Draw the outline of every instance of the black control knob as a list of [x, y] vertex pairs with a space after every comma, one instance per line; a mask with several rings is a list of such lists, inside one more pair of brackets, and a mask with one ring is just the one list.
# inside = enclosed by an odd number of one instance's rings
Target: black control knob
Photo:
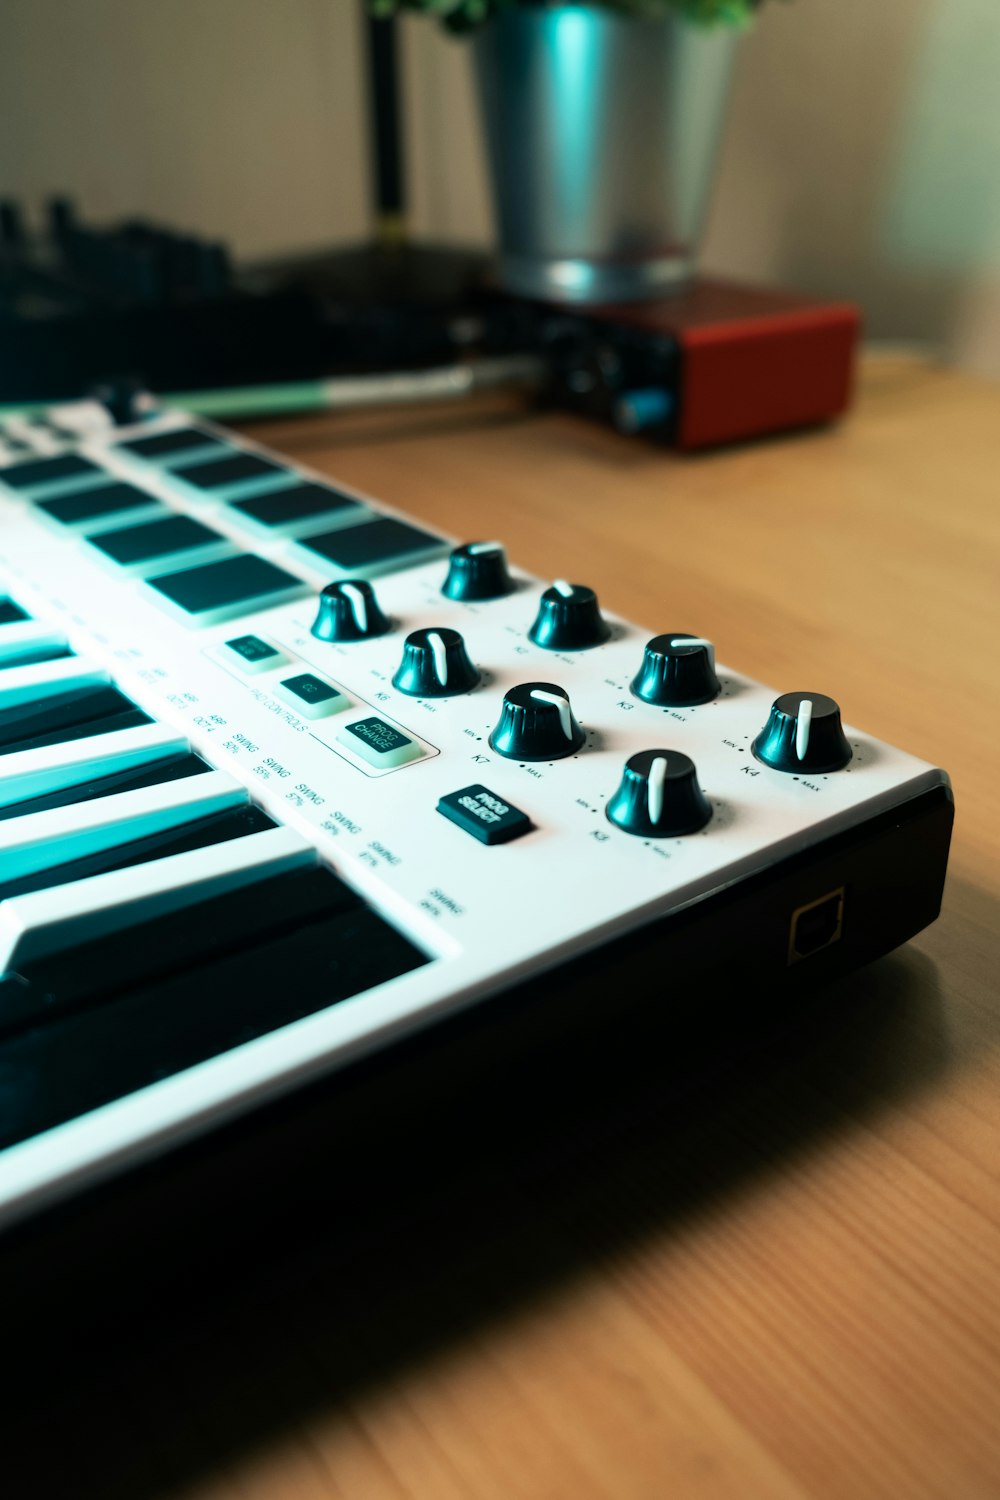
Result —
[[568, 583], [564, 580], [556, 580], [541, 596], [537, 615], [528, 633], [531, 641], [537, 645], [550, 650], [576, 650], [592, 648], [606, 641], [610, 635], [610, 628], [602, 617], [595, 592], [586, 585]]
[[394, 687], [409, 695], [419, 697], [446, 697], [468, 692], [480, 682], [480, 673], [469, 657], [461, 633], [449, 628], [418, 629], [406, 637], [401, 663], [392, 680]]
[[710, 701], [718, 695], [720, 686], [714, 667], [714, 651], [710, 641], [685, 633], [674, 632], [657, 636], [647, 643], [640, 669], [630, 685], [633, 694], [646, 703], [657, 706], [692, 706]]
[[851, 748], [843, 732], [839, 707], [833, 699], [819, 693], [793, 692], [782, 695], [773, 703], [767, 723], [752, 743], [753, 754], [766, 765], [781, 772], [815, 774], [840, 770], [853, 758]]
[[455, 548], [450, 555], [448, 572], [441, 590], [446, 597], [463, 602], [495, 599], [510, 594], [516, 586], [509, 572], [504, 548], [499, 542], [473, 542]]
[[142, 382], [133, 376], [120, 376], [102, 383], [91, 390], [91, 397], [104, 407], [115, 426], [131, 425], [151, 417], [155, 413], [156, 403]]
[[546, 682], [532, 682], [519, 685], [505, 692], [500, 719], [489, 740], [491, 747], [506, 758], [521, 761], [549, 761], [573, 754], [584, 744], [584, 731], [573, 715], [568, 696], [562, 687]]
[[331, 583], [325, 587], [318, 597], [317, 615], [311, 627], [311, 634], [317, 639], [328, 642], [353, 642], [383, 635], [390, 630], [390, 622], [381, 609], [371, 584], [365, 580], [345, 580]]
[[665, 749], [650, 749], [633, 754], [626, 763], [620, 785], [607, 804], [606, 812], [609, 820], [625, 832], [646, 838], [678, 837], [699, 831], [711, 818], [711, 805], [698, 783], [694, 762], [684, 753]]

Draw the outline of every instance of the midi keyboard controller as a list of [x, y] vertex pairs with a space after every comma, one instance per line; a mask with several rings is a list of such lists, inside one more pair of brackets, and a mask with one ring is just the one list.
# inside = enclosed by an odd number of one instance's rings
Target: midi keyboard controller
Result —
[[457, 541], [223, 430], [171, 411], [119, 412], [88, 401], [0, 423], [0, 1224], [457, 1012], [546, 979], [552, 992], [580, 956], [613, 955], [613, 990], [644, 984], [659, 1007], [692, 997], [707, 974], [807, 985], [888, 951], [935, 918], [943, 884], [953, 807], [945, 773], [842, 723], [837, 703], [821, 691], [772, 691], [717, 661], [712, 643], [666, 613], [653, 632], [607, 614], [585, 582], [536, 580], [510, 564], [499, 540]]

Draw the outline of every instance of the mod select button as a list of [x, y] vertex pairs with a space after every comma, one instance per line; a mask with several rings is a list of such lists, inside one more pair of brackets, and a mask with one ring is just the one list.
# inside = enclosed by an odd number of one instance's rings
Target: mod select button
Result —
[[500, 844], [519, 837], [528, 832], [532, 826], [530, 819], [524, 812], [510, 804], [483, 785], [475, 784], [441, 797], [437, 804], [437, 810], [451, 821], [480, 841], [488, 845]]

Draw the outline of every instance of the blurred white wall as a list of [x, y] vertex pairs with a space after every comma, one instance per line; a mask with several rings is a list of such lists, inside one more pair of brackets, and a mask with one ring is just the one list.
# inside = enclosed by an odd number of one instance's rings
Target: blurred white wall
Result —
[[800, 0], [766, 9], [746, 45], [735, 90], [706, 255], [709, 263], [727, 271], [786, 281], [819, 292], [856, 297], [865, 308], [871, 335], [926, 341], [960, 362], [1000, 375], [1000, 5], [994, 0]]
[[361, 32], [358, 6], [350, 0], [0, 0], [0, 191], [39, 201], [62, 188], [75, 194], [88, 218], [144, 213], [232, 241], [244, 256], [359, 235], [368, 223], [363, 161]]
[[[1000, 3], [990, 0], [774, 0], [743, 46], [704, 258], [706, 268], [861, 301], [874, 336], [924, 343], [970, 366], [1000, 372]], [[36, 201], [59, 189], [73, 191], [94, 218], [141, 211], [229, 239], [244, 257], [359, 237], [369, 222], [361, 35], [355, 0], [2, 0], [0, 7], [0, 189]], [[477, 242], [490, 238], [490, 215], [467, 49], [416, 17], [403, 25], [413, 221], [418, 232]]]

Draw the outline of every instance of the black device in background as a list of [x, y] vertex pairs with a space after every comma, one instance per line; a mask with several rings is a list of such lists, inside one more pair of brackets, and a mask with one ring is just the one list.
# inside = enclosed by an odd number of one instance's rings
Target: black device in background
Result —
[[594, 419], [691, 449], [813, 425], [840, 415], [849, 403], [859, 319], [856, 307], [700, 279], [675, 297], [608, 308], [560, 308], [507, 296], [492, 284], [489, 258], [483, 251], [413, 241], [407, 233], [395, 23], [366, 16], [374, 235], [359, 245], [237, 267], [222, 243], [136, 219], [101, 228], [85, 222], [65, 197], [51, 201], [44, 230], [30, 232], [17, 202], [0, 200], [0, 406], [71, 400], [122, 378], [220, 418], [456, 398], [480, 386], [510, 385]]
[[[87, 222], [65, 196], [49, 202], [45, 225], [31, 230], [17, 201], [0, 200], [0, 404], [43, 403], [78, 397], [95, 387], [127, 376], [159, 394], [185, 393], [404, 371], [434, 371], [460, 360], [524, 354], [542, 359], [551, 387], [572, 405], [608, 417], [612, 387], [622, 384], [622, 362], [596, 346], [583, 321], [509, 299], [490, 288], [488, 256], [480, 250], [414, 242], [407, 233], [395, 22], [366, 16], [373, 238], [360, 244], [243, 267], [236, 264], [223, 243], [137, 218], [102, 227]], [[636, 368], [635, 378], [661, 372], [664, 362], [664, 339], [658, 338], [648, 370]], [[634, 334], [627, 334], [626, 373], [645, 362]]]
[[76, 398], [97, 384], [129, 374], [159, 394], [303, 381], [340, 374], [422, 369], [448, 364], [464, 353], [524, 350], [536, 342], [528, 320], [508, 303], [484, 295], [487, 258], [482, 252], [411, 244], [406, 235], [395, 25], [368, 17], [367, 22], [374, 238], [358, 246], [238, 267], [223, 243], [138, 218], [102, 227], [86, 221], [66, 196], [50, 200], [44, 225], [32, 229], [16, 200], [0, 200], [0, 404], [31, 403]]

